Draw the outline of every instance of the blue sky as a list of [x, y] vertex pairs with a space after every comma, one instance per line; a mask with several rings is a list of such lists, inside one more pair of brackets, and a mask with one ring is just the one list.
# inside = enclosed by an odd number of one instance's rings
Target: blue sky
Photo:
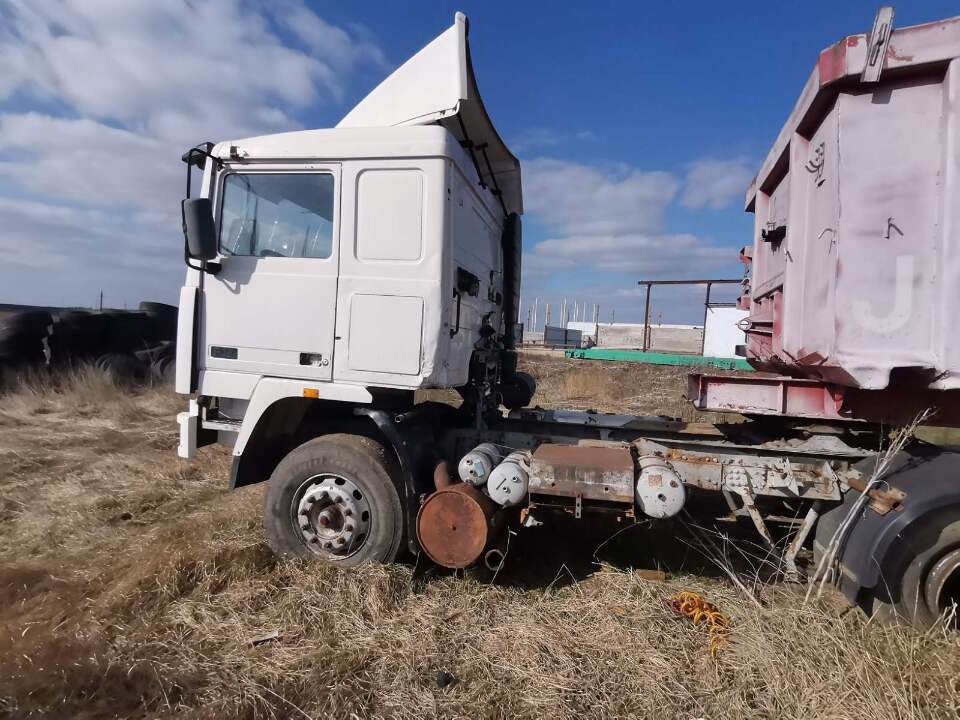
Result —
[[[557, 304], [562, 297], [601, 304], [603, 319], [638, 320], [643, 312], [636, 279], [740, 275], [735, 251], [750, 239], [751, 217], [741, 211], [746, 185], [789, 112], [820, 50], [845, 35], [870, 29], [875, 2], [733, 3], [720, 12], [716, 3], [325, 2], [216, 0], [188, 2], [0, 0], [0, 205], [0, 302], [91, 305], [102, 288], [108, 305], [132, 305], [141, 299], [173, 300], [182, 279], [177, 203], [182, 191], [181, 150], [197, 141], [297, 128], [331, 126], [389, 72], [450, 25], [457, 9], [469, 16], [474, 65], [487, 108], [505, 140], [524, 163], [526, 213], [524, 297]], [[680, 290], [655, 296], [655, 312], [666, 321], [691, 321], [700, 315], [698, 291]], [[897, 27], [957, 14], [956, 2], [933, 1], [898, 5]]]

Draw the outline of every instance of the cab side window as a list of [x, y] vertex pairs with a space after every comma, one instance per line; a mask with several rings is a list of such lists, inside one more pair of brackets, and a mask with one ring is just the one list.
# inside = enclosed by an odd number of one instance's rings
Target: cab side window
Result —
[[257, 173], [228, 175], [224, 182], [220, 224], [220, 249], [226, 255], [269, 257], [328, 258], [332, 251], [334, 196], [334, 176], [328, 173]]

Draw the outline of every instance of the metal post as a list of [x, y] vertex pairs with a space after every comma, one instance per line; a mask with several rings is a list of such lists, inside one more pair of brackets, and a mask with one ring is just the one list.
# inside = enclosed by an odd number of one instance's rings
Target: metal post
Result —
[[645, 315], [644, 316], [644, 329], [642, 349], [643, 353], [647, 351], [649, 347], [649, 336], [650, 328], [649, 323], [650, 301], [652, 283], [646, 283]]
[[[691, 280], [638, 280], [638, 285], [646, 286], [646, 300], [644, 320], [644, 350], [648, 350], [652, 342], [652, 336], [649, 317], [650, 313], [651, 286], [656, 285], [707, 285], [707, 291], [704, 314], [704, 337], [712, 284], [741, 284], [743, 279], [693, 279]], [[701, 342], [701, 353], [702, 355], [705, 343]]]
[[704, 307], [704, 316], [702, 333], [701, 350], [700, 355], [703, 356], [705, 347], [706, 327], [710, 302], [712, 283], [708, 281], [706, 284], [706, 291]]
[[545, 306], [545, 315], [544, 324], [545, 328], [548, 324], [549, 326], [550, 318], [550, 305], [548, 302]]

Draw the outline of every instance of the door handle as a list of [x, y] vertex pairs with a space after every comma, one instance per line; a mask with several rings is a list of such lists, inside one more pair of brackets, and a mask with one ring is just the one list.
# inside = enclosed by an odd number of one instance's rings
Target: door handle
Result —
[[458, 289], [454, 289], [453, 293], [456, 300], [456, 313], [455, 328], [450, 330], [450, 336], [451, 338], [458, 334], [460, 327], [461, 301], [461, 295]]

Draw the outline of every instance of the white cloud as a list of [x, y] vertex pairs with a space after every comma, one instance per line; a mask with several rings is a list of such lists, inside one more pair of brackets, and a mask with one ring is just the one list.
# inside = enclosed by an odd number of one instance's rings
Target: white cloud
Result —
[[524, 153], [539, 148], [549, 147], [557, 145], [561, 142], [562, 136], [559, 132], [546, 128], [529, 128], [511, 139], [510, 146], [511, 150], [515, 153]]
[[[173, 298], [181, 274], [178, 199], [182, 196], [185, 168], [178, 158], [187, 147], [204, 140], [223, 140], [298, 128], [297, 115], [322, 103], [336, 107], [359, 70], [385, 67], [385, 56], [364, 28], [343, 29], [326, 22], [299, 0], [172, 0], [168, 2], [109, 0], [9, 0], [0, 5], [0, 109], [0, 199], [6, 212], [0, 235], [5, 261], [0, 267], [0, 289], [6, 302], [36, 295], [39, 258], [44, 259], [46, 285], [62, 279], [61, 288], [81, 288], [98, 281], [125, 287], [131, 292]], [[156, 270], [129, 283], [125, 274], [109, 270], [137, 266]]]
[[690, 165], [686, 177], [681, 202], [684, 207], [692, 209], [699, 209], [703, 208], [718, 209], [725, 207], [735, 200], [743, 197], [753, 177], [753, 165], [745, 158], [737, 158], [729, 160], [701, 160]]
[[659, 234], [652, 235], [590, 236], [572, 236], [559, 239], [549, 239], [537, 244], [530, 262], [549, 268], [576, 268], [589, 267], [602, 272], [629, 273], [645, 279], [688, 276], [692, 274], [711, 274], [731, 265], [735, 257], [730, 249], [709, 244], [690, 234]]
[[605, 168], [545, 158], [524, 163], [524, 200], [527, 211], [536, 214], [549, 226], [568, 235], [596, 235], [659, 231], [663, 213], [678, 191], [679, 183], [671, 174], [663, 172], [645, 172], [623, 165]]
[[140, 300], [176, 301], [177, 289], [182, 280], [182, 239], [174, 228], [137, 218], [131, 212], [83, 208], [0, 197], [0, 217], [4, 218], [0, 238], [0, 257], [4, 258], [0, 271], [0, 290], [3, 300], [27, 304], [94, 305], [101, 288], [105, 293], [105, 303], [111, 307], [134, 306]]
[[639, 278], [680, 277], [718, 272], [734, 263], [735, 256], [730, 249], [718, 246], [687, 233], [665, 233], [663, 229], [664, 215], [680, 189], [680, 182], [670, 173], [644, 171], [624, 165], [597, 167], [551, 159], [538, 159], [524, 165], [525, 205], [528, 211], [547, 226], [556, 235], [535, 245], [525, 258], [524, 273], [532, 270], [541, 274], [548, 270], [587, 269], [612, 273], [629, 273]]
[[0, 175], [39, 195], [97, 207], [136, 208], [176, 211], [185, 175], [184, 165], [179, 162], [179, 147], [142, 134], [108, 126], [86, 118], [76, 119], [58, 118], [36, 113], [0, 115], [0, 157], [14, 158], [0, 160]]
[[[124, 125], [139, 132], [188, 145], [201, 136], [234, 137], [290, 125], [290, 118], [278, 106], [296, 110], [320, 100], [339, 100], [352, 70], [365, 63], [383, 64], [383, 54], [366, 40], [353, 45], [347, 32], [326, 23], [297, 1], [251, 5], [235, 0], [208, 0], [204, 2], [130, 2], [103, 0], [13, 0], [0, 36], [0, 65], [7, 69], [0, 90], [7, 97], [16, 92], [67, 106], [76, 114]], [[289, 28], [307, 45], [302, 49], [287, 47], [271, 28], [273, 21]]]
[[596, 142], [601, 138], [591, 130], [583, 130], [571, 133], [548, 128], [534, 127], [527, 129], [510, 139], [509, 146], [514, 153], [524, 154], [531, 151], [568, 143]]

